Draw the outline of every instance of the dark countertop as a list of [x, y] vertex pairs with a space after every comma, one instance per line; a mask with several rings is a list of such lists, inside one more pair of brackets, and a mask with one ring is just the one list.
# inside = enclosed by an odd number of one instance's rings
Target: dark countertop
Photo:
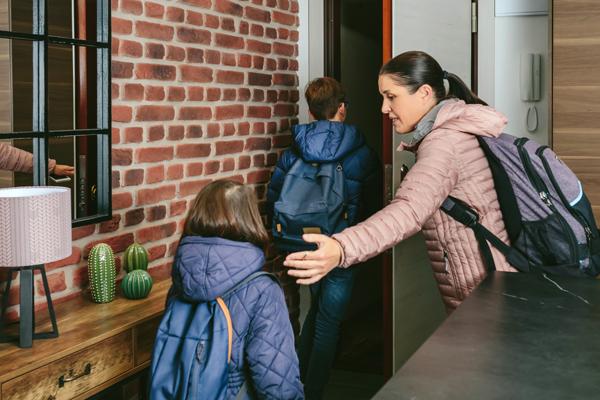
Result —
[[376, 395], [373, 399], [462, 399], [600, 399], [600, 280], [496, 272], [485, 280], [418, 350]]

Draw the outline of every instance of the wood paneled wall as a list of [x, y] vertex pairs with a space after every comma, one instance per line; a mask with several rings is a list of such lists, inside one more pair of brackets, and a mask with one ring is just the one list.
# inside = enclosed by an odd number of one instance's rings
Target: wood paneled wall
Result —
[[600, 0], [553, 0], [553, 148], [580, 178], [593, 206], [596, 217], [600, 223]]

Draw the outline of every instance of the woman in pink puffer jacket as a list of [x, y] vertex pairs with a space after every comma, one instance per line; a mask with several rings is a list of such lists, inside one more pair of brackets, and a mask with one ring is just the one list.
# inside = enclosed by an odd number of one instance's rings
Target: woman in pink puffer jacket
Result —
[[[323, 235], [311, 234], [303, 235], [306, 241], [318, 244], [319, 250], [289, 254], [284, 265], [291, 267], [289, 274], [298, 278], [298, 283], [305, 284], [316, 282], [336, 266], [344, 268], [371, 258], [421, 230], [424, 234], [429, 255], [443, 300], [449, 309], [455, 308], [485, 277], [486, 269], [472, 230], [457, 222], [440, 210], [441, 203], [450, 195], [464, 201], [477, 211], [484, 226], [508, 244], [508, 237], [504, 225], [489, 165], [477, 141], [476, 136], [499, 136], [506, 124], [506, 119], [471, 92], [458, 76], [444, 71], [432, 57], [422, 52], [408, 52], [395, 57], [382, 67], [379, 78], [379, 90], [383, 97], [382, 112], [392, 120], [395, 131], [401, 134], [412, 133], [410, 143], [403, 143], [399, 149], [415, 151], [417, 161], [402, 181], [393, 201], [386, 207], [363, 222], [329, 238]], [[515, 271], [495, 248], [490, 247], [498, 271]], [[447, 94], [443, 81], [448, 80], [449, 89]]]

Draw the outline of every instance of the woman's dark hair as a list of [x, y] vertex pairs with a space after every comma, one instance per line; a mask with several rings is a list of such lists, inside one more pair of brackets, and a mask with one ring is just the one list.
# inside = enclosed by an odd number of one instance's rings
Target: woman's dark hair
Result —
[[305, 92], [305, 97], [310, 111], [316, 120], [325, 120], [333, 118], [336, 114], [341, 103], [345, 102], [345, 91], [338, 81], [329, 77], [323, 77], [312, 80], [307, 86]]
[[[487, 105], [487, 103], [474, 94], [460, 78], [455, 74], [444, 71], [436, 60], [427, 53], [419, 51], [409, 51], [396, 56], [381, 67], [379, 75], [388, 75], [398, 84], [405, 87], [411, 94], [417, 91], [422, 85], [427, 84], [432, 87], [436, 98], [438, 102], [448, 98], [457, 98], [462, 100], [469, 104], [478, 104]], [[449, 89], [447, 94], [443, 80], [447, 78], [449, 85]]]
[[205, 187], [198, 193], [188, 213], [185, 223], [182, 237], [189, 236], [219, 237], [236, 241], [248, 242], [261, 246], [268, 242], [268, 235], [265, 228], [258, 208], [256, 195], [251, 188], [240, 183], [227, 180], [216, 180]]

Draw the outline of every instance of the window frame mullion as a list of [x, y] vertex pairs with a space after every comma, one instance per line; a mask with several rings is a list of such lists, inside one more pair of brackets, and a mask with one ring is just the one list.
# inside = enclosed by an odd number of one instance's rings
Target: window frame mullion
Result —
[[[111, 135], [109, 131], [109, 134], [97, 136], [97, 160], [98, 164], [97, 173], [97, 209], [100, 214], [106, 213], [109, 214], [112, 207], [111, 200], [112, 196], [111, 179]], [[110, 99], [111, 94], [110, 89], [110, 46], [103, 48], [97, 48], [97, 128], [109, 130], [111, 118]], [[108, 0], [97, 0], [96, 27], [96, 41], [102, 43], [110, 43], [110, 21]], [[108, 173], [101, 173], [108, 170]]]
[[34, 160], [33, 165], [33, 184], [36, 186], [43, 186], [47, 184], [48, 166], [48, 117], [47, 112], [48, 108], [47, 99], [48, 88], [47, 59], [47, 12], [46, 14], [47, 6], [46, 0], [33, 0], [33, 33], [37, 35], [41, 35], [43, 39], [33, 41], [32, 74], [33, 80], [32, 89], [33, 93], [32, 126], [32, 131], [42, 132], [42, 137], [36, 137], [32, 139]]

